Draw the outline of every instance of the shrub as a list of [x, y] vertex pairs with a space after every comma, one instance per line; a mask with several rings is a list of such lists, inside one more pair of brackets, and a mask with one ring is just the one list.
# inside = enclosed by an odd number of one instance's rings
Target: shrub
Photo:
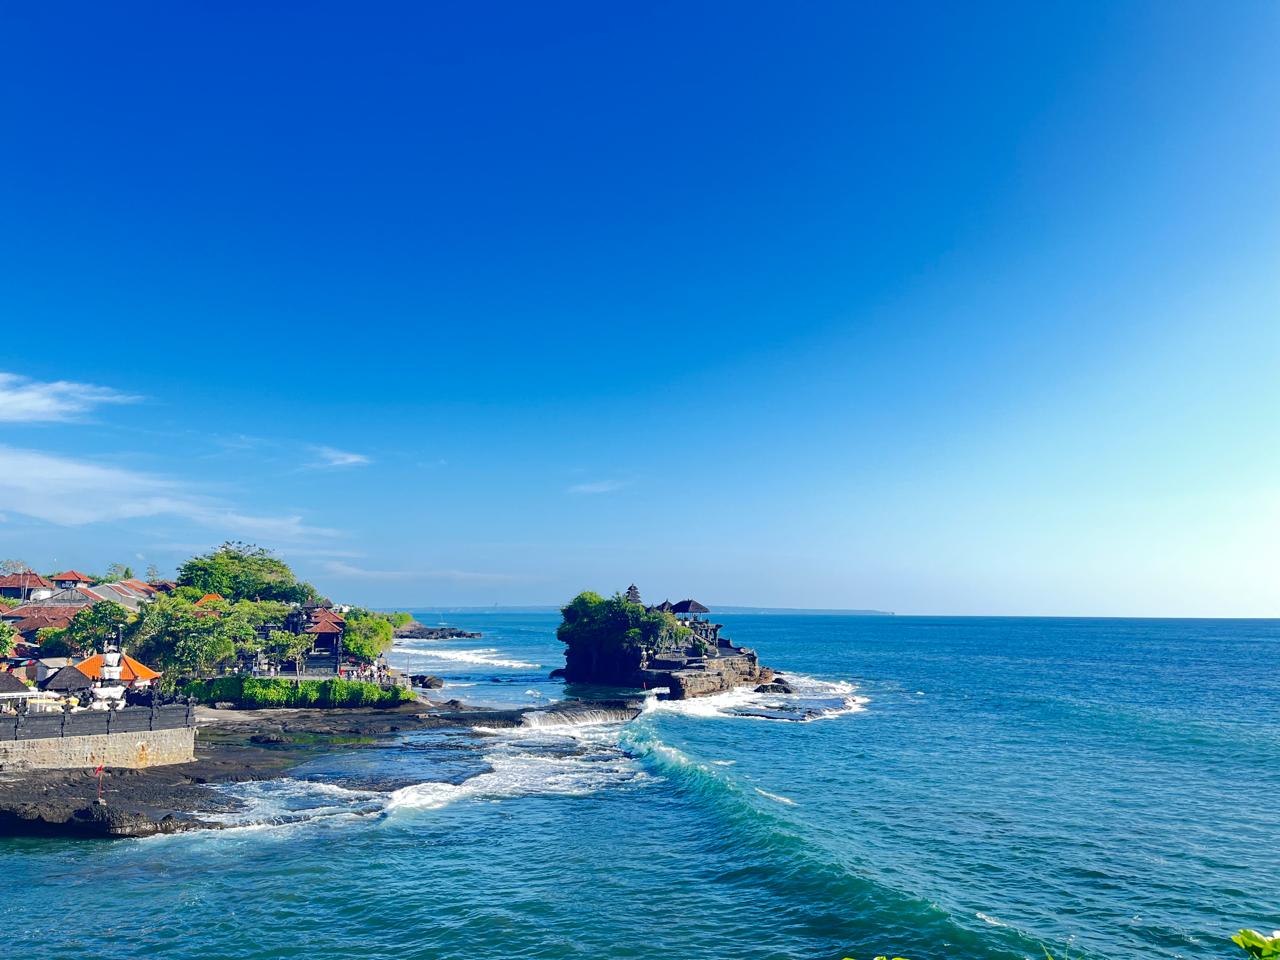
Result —
[[400, 687], [383, 688], [368, 682], [339, 679], [295, 681], [283, 678], [233, 677], [189, 681], [180, 692], [203, 703], [230, 702], [240, 707], [258, 709], [276, 709], [290, 707], [346, 708], [355, 707], [391, 707], [414, 700], [411, 690]]

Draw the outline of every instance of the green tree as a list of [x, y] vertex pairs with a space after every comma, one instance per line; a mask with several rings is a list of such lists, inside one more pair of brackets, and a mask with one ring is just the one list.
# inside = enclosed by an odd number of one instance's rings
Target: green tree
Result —
[[15, 648], [19, 638], [17, 631], [8, 622], [0, 621], [0, 657], [6, 657], [10, 656]]
[[117, 562], [113, 562], [108, 565], [102, 577], [99, 578], [94, 582], [109, 583], [133, 578], [133, 572], [132, 568], [124, 564]]
[[236, 541], [229, 541], [207, 554], [191, 558], [179, 568], [177, 582], [180, 586], [191, 587], [203, 593], [216, 593], [229, 600], [271, 600], [296, 603], [313, 602], [319, 595], [310, 584], [298, 580], [289, 566], [266, 549]]
[[103, 651], [108, 643], [115, 640], [118, 628], [128, 624], [132, 616], [126, 608], [112, 601], [103, 601], [81, 609], [72, 619], [65, 630], [63, 639], [72, 650], [81, 655]]
[[265, 651], [269, 657], [277, 663], [282, 663], [292, 660], [297, 660], [311, 648], [313, 641], [312, 636], [304, 633], [298, 634], [283, 630], [272, 630], [264, 647]]
[[389, 649], [393, 642], [393, 630], [391, 622], [382, 615], [370, 613], [362, 614], [353, 610], [346, 615], [343, 639], [343, 647], [346, 653], [364, 662], [372, 662]]
[[556, 634], [566, 646], [566, 676], [570, 681], [603, 682], [625, 685], [631, 682], [633, 674], [662, 647], [670, 643], [691, 641], [693, 635], [670, 614], [646, 610], [642, 605], [628, 602], [620, 593], [607, 599], [594, 592], [587, 591], [580, 594], [562, 609], [562, 622]]
[[157, 566], [153, 563], [147, 565], [145, 573], [146, 582], [153, 583], [162, 579], [161, 572]]
[[14, 558], [0, 559], [0, 575], [16, 574], [25, 572], [30, 569], [29, 565], [24, 561]]
[[152, 665], [189, 672], [202, 673], [234, 656], [237, 648], [237, 638], [244, 640], [253, 636], [253, 631], [241, 619], [224, 617], [219, 610], [199, 608], [181, 598], [163, 597], [144, 607], [131, 631], [129, 641], [136, 657]]
[[66, 628], [44, 627], [37, 631], [36, 637], [42, 657], [74, 657], [76, 653], [66, 639]]

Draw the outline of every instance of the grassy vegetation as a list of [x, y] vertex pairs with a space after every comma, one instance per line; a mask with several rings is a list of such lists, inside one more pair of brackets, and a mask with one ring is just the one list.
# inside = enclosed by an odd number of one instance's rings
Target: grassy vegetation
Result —
[[273, 709], [295, 707], [336, 708], [371, 707], [386, 708], [413, 701], [414, 695], [407, 689], [400, 687], [383, 688], [371, 683], [340, 679], [294, 681], [281, 678], [259, 678], [235, 676], [186, 683], [180, 692], [204, 703], [228, 702], [242, 708]]

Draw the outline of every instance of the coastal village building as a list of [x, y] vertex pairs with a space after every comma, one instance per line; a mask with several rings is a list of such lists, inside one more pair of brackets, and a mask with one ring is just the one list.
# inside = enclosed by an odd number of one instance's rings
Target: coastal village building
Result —
[[0, 712], [16, 712], [32, 697], [39, 696], [39, 692], [29, 687], [16, 676], [8, 672], [0, 672]]
[[75, 665], [75, 669], [91, 681], [104, 681], [115, 682], [129, 689], [141, 689], [150, 686], [153, 681], [161, 677], [160, 673], [121, 652], [111, 651], [104, 654], [96, 654]]
[[65, 697], [74, 697], [84, 693], [92, 688], [93, 682], [85, 673], [73, 665], [67, 665], [37, 684], [41, 690]]
[[74, 570], [70, 570], [55, 575], [50, 578], [55, 586], [60, 590], [90, 587], [94, 578], [86, 574]]
[[33, 571], [27, 571], [0, 576], [0, 597], [25, 601], [42, 600], [53, 594], [56, 588], [53, 583]]

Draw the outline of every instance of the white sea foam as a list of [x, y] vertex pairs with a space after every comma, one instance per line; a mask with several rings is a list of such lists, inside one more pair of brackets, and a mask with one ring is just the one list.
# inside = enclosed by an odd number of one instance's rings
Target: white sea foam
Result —
[[219, 789], [244, 804], [241, 809], [210, 816], [205, 818], [226, 827], [247, 828], [271, 828], [319, 818], [366, 816], [381, 809], [384, 795], [375, 791], [349, 789], [336, 784], [288, 778], [225, 785]]
[[745, 686], [714, 695], [681, 700], [661, 700], [653, 690], [645, 700], [644, 711], [650, 714], [666, 713], [698, 718], [724, 718], [808, 722], [863, 711], [870, 699], [855, 694], [857, 687], [851, 682], [842, 680], [830, 681], [788, 672], [784, 676], [794, 692], [790, 694], [776, 693], [757, 693], [753, 687]]
[[777, 794], [772, 793], [757, 787], [754, 788], [756, 793], [770, 800], [787, 805], [796, 805], [796, 801], [790, 798]]
[[484, 759], [491, 769], [460, 783], [421, 783], [402, 788], [391, 793], [386, 802], [386, 811], [437, 809], [462, 800], [493, 801], [537, 794], [584, 796], [645, 777], [632, 760], [618, 748], [616, 735], [591, 731], [584, 725], [555, 728], [553, 732], [532, 728], [493, 730], [496, 743]]
[[521, 718], [521, 726], [527, 728], [552, 728], [559, 729], [622, 723], [632, 718], [631, 711], [609, 708], [575, 708], [571, 710], [539, 710], [525, 713]]
[[514, 669], [541, 669], [541, 665], [527, 661], [496, 656], [500, 651], [496, 648], [480, 648], [468, 650], [460, 649], [440, 649], [432, 648], [415, 653], [414, 662], [422, 660], [463, 663], [493, 667], [502, 667]]

